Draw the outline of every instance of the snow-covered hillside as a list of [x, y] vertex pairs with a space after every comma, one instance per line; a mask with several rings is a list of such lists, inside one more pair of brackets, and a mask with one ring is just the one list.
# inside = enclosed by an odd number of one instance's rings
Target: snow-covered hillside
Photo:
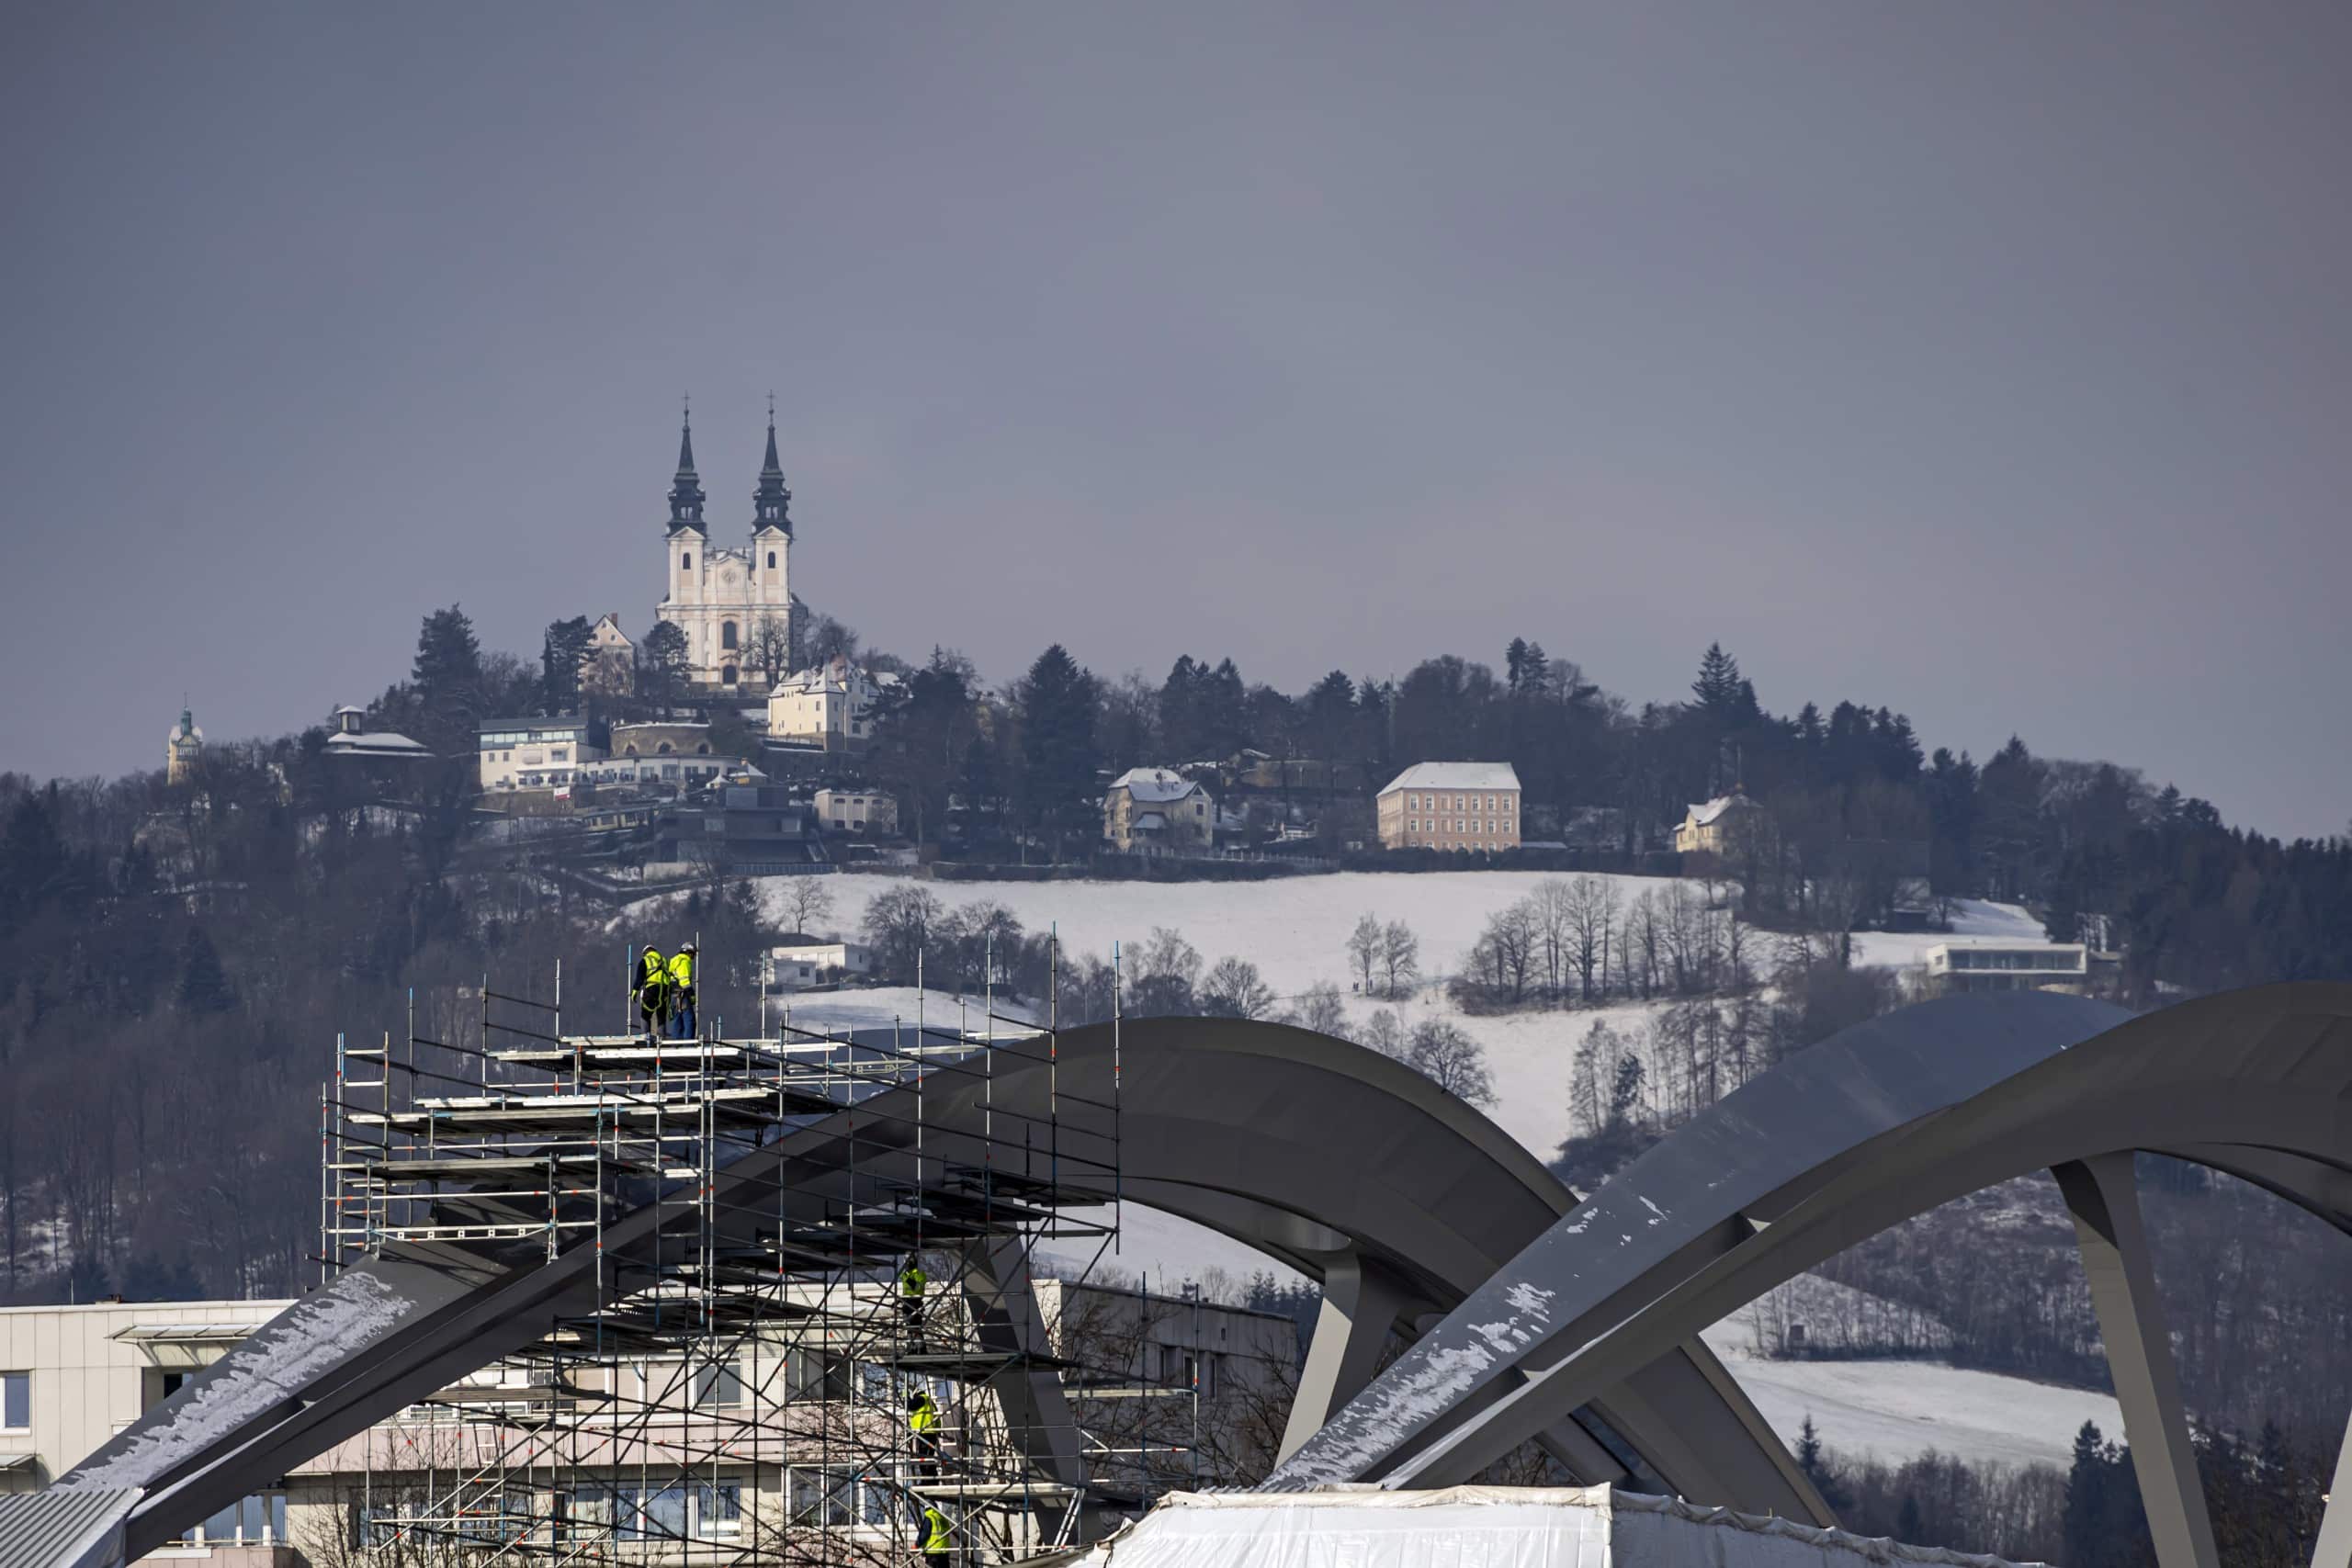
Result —
[[[1250, 959], [1285, 999], [1321, 981], [1339, 985], [1352, 1021], [1391, 1005], [1408, 1028], [1434, 1017], [1455, 1022], [1486, 1047], [1498, 1100], [1488, 1114], [1524, 1146], [1548, 1159], [1569, 1131], [1567, 1083], [1574, 1047], [1597, 1020], [1631, 1032], [1656, 1012], [1654, 1004], [1481, 1017], [1462, 1015], [1435, 982], [1457, 971], [1488, 918], [1531, 892], [1546, 874], [1468, 872], [1423, 874], [1339, 874], [1248, 883], [1149, 884], [1134, 882], [941, 883], [926, 885], [949, 908], [979, 900], [1004, 905], [1032, 931], [1057, 927], [1068, 950], [1108, 954], [1112, 942], [1140, 943], [1156, 926], [1177, 929], [1211, 962], [1227, 953]], [[1914, 1359], [1771, 1361], [1754, 1356], [1751, 1325], [1735, 1317], [1707, 1333], [1777, 1431], [1792, 1440], [1807, 1414], [1832, 1448], [1896, 1464], [1930, 1449], [1974, 1460], [2064, 1463], [2075, 1432], [2086, 1418], [2120, 1431], [2112, 1398]], [[1260, 1254], [1187, 1223], [1129, 1206], [1114, 1252], [1055, 1247], [1067, 1268], [1115, 1268], [1159, 1286], [1218, 1272], [1240, 1280], [1266, 1263]], [[1396, 1004], [1352, 994], [1344, 942], [1363, 914], [1408, 923], [1420, 935], [1423, 987]], [[795, 1023], [872, 1026], [915, 1016], [913, 991], [853, 991], [793, 1000]], [[2041, 926], [2016, 907], [1966, 900], [1958, 908], [1954, 934], [2040, 940]], [[1855, 939], [1860, 962], [1891, 967], [1911, 966], [1942, 934], [1867, 934]], [[878, 876], [837, 877], [833, 930], [854, 935], [871, 897], [900, 883]], [[945, 1023], [956, 1017], [956, 998], [933, 991], [922, 1002], [929, 1017]], [[1665, 879], [1611, 876], [1622, 904]]]
[[[1458, 971], [1487, 920], [1555, 873], [1464, 872], [1419, 874], [1345, 873], [1247, 883], [1152, 883], [1109, 881], [927, 883], [948, 908], [976, 901], [1001, 904], [1033, 931], [1057, 928], [1066, 950], [1108, 955], [1114, 942], [1137, 945], [1158, 926], [1179, 930], [1210, 963], [1228, 953], [1252, 961], [1285, 1003], [1318, 982], [1339, 986], [1351, 1019], [1360, 1021], [1383, 1006], [1395, 1008], [1407, 1028], [1437, 1017], [1457, 1023], [1486, 1047], [1498, 1097], [1488, 1114], [1525, 1146], [1547, 1159], [1568, 1134], [1567, 1080], [1573, 1047], [1598, 1019], [1622, 1028], [1636, 1024], [1651, 1010], [1639, 1004], [1592, 1011], [1531, 1012], [1497, 1017], [1466, 1017], [1446, 998], [1442, 980]], [[1344, 943], [1358, 919], [1366, 913], [1409, 925], [1420, 938], [1423, 984], [1415, 997], [1393, 1003], [1353, 994]], [[831, 926], [854, 934], [871, 897], [900, 883], [882, 876], [835, 878], [839, 897]], [[1607, 875], [1623, 904], [1667, 879]], [[779, 897], [781, 878], [763, 889], [769, 899]]]

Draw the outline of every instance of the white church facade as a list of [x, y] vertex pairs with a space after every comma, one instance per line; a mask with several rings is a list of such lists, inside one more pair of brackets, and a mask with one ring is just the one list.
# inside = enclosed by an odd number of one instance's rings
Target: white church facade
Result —
[[690, 422], [682, 432], [680, 464], [669, 496], [671, 514], [666, 530], [667, 592], [656, 610], [657, 621], [677, 625], [684, 638], [688, 680], [700, 686], [729, 690], [770, 684], [771, 673], [789, 671], [792, 631], [789, 568], [792, 526], [771, 411], [764, 463], [755, 492], [750, 539], [746, 546], [713, 546], [704, 520], [705, 495], [694, 466]]

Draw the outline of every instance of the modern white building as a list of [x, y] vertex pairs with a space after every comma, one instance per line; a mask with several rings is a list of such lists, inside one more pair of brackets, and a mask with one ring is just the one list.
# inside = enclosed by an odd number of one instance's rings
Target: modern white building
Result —
[[479, 786], [484, 794], [518, 789], [569, 788], [580, 765], [602, 758], [602, 750], [589, 744], [586, 720], [571, 716], [490, 720], [478, 728]]
[[1426, 761], [1408, 767], [1380, 791], [1376, 800], [1378, 834], [1385, 849], [1425, 848], [1453, 852], [1487, 852], [1517, 848], [1521, 841], [1521, 784], [1510, 762]]
[[837, 832], [888, 835], [897, 833], [899, 819], [897, 797], [878, 790], [830, 787], [818, 790], [813, 800], [820, 825]]
[[897, 675], [873, 672], [838, 655], [825, 665], [800, 671], [779, 682], [767, 698], [767, 732], [771, 739], [834, 750], [862, 749], [872, 738], [875, 708], [883, 696], [899, 683]]
[[1929, 988], [1943, 993], [2037, 989], [2082, 990], [2087, 983], [2088, 948], [2083, 943], [2036, 942], [1982, 938], [1954, 940], [1927, 947], [1923, 955]]
[[864, 944], [845, 942], [776, 947], [768, 951], [763, 967], [763, 983], [771, 990], [796, 990], [865, 976], [871, 972], [871, 949]]
[[750, 540], [746, 547], [713, 547], [703, 516], [705, 501], [692, 455], [690, 421], [682, 434], [679, 466], [669, 498], [672, 511], [665, 536], [667, 592], [656, 610], [657, 619], [676, 625], [684, 635], [689, 679], [697, 684], [726, 689], [764, 682], [766, 670], [789, 664], [792, 608], [788, 581], [792, 527], [771, 410], [764, 465], [755, 492]]

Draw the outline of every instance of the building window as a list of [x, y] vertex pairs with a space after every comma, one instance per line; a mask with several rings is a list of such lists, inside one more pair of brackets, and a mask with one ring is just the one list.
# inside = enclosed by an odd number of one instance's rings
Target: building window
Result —
[[737, 683], [739, 676], [737, 667], [730, 664], [722, 667], [721, 673], [722, 683], [729, 684]]
[[690, 553], [685, 553], [681, 556], [681, 570], [690, 572], [692, 569], [692, 558]]
[[729, 620], [722, 623], [721, 633], [721, 646], [723, 649], [733, 650], [739, 647], [738, 624]]
[[30, 1373], [23, 1371], [0, 1373], [0, 1430], [17, 1431], [28, 1430], [30, 1427], [29, 1410]]
[[777, 562], [776, 553], [771, 549], [767, 554], [767, 558], [766, 562], [768, 570], [775, 570]]

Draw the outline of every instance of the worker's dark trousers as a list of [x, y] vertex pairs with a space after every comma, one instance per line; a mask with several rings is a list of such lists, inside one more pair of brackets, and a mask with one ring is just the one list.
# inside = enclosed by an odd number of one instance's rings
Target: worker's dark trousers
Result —
[[695, 1009], [693, 996], [689, 992], [673, 1005], [671, 1016], [671, 1038], [691, 1041], [695, 1035]]

